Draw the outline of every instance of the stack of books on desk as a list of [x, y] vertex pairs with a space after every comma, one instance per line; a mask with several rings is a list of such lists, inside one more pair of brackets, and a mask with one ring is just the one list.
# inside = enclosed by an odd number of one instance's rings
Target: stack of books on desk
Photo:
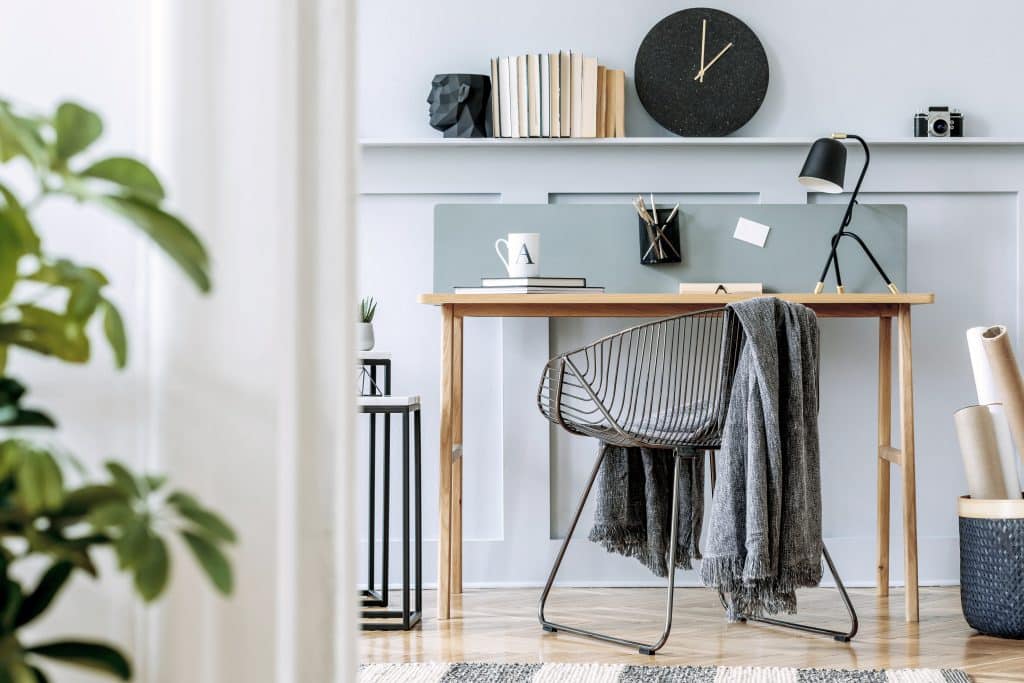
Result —
[[604, 287], [588, 287], [585, 278], [565, 277], [523, 277], [515, 278], [481, 278], [481, 286], [454, 287], [454, 294], [509, 294], [560, 293], [564, 294], [603, 293]]
[[491, 109], [493, 137], [514, 138], [542, 137], [553, 138], [597, 138], [625, 136], [624, 119], [625, 76], [622, 70], [609, 69], [598, 64], [596, 57], [585, 56], [578, 52], [563, 51], [554, 53], [491, 58]]

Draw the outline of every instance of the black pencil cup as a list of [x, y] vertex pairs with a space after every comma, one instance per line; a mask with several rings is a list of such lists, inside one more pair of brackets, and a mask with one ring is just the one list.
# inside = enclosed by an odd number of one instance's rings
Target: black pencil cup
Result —
[[[638, 216], [640, 256], [642, 265], [651, 265], [681, 262], [679, 223], [679, 211], [666, 223], [662, 221], [656, 226], [651, 226]], [[664, 207], [656, 212], [661, 217], [665, 217], [671, 214], [673, 207]]]

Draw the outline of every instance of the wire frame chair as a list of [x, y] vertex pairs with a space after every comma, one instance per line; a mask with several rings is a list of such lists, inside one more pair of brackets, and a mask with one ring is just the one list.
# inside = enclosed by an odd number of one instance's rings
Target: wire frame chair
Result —
[[[652, 655], [668, 641], [672, 623], [678, 515], [671, 516], [668, 565], [669, 569], [664, 625], [661, 635], [654, 643], [644, 643], [550, 621], [545, 616], [546, 602], [609, 446], [671, 449], [674, 462], [674, 482], [671, 511], [678, 509], [679, 477], [685, 459], [692, 468], [694, 454], [703, 450], [713, 454], [721, 445], [722, 432], [737, 362], [744, 341], [740, 324], [721, 307], [638, 325], [601, 338], [584, 347], [558, 355], [545, 365], [536, 396], [540, 411], [549, 421], [574, 434], [598, 438], [604, 442], [548, 578], [539, 602], [539, 620], [545, 632], [563, 631], [637, 649], [642, 654]], [[837, 585], [851, 621], [851, 630], [842, 632], [768, 618], [747, 619], [829, 636], [846, 643], [858, 630], [856, 614], [826, 548], [822, 553]], [[727, 606], [725, 596], [720, 593], [723, 606]], [[712, 489], [715, 481], [712, 465]]]
[[728, 326], [724, 310], [719, 308], [642, 324], [602, 338], [582, 348], [559, 355], [547, 363], [538, 392], [538, 404], [542, 413], [551, 421], [572, 433], [596, 437], [611, 445], [656, 448], [692, 447], [711, 450], [719, 447], [731, 380], [742, 339], [737, 325]]

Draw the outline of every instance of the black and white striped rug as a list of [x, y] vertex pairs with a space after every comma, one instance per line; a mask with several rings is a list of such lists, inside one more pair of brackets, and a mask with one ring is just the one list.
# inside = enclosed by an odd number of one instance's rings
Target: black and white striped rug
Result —
[[408, 664], [370, 664], [360, 668], [359, 683], [751, 683], [970, 683], [971, 678], [961, 671], [929, 669], [858, 670], [741, 667], [683, 666], [641, 666], [598, 664], [573, 664], [412, 663]]

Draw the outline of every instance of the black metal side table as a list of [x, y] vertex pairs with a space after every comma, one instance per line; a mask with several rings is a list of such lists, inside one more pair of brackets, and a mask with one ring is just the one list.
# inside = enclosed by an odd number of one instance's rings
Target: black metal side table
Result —
[[[377, 351], [359, 351], [357, 357], [357, 365], [363, 369], [369, 381], [368, 387], [361, 381], [361, 395], [391, 395], [391, 390], [392, 366], [390, 353]], [[377, 368], [384, 368], [383, 388], [377, 382]]]
[[[375, 450], [375, 442], [371, 428], [370, 457], [371, 466], [369, 562], [368, 588], [362, 592], [363, 606], [377, 609], [363, 609], [361, 616], [364, 620], [375, 620], [361, 625], [363, 630], [409, 630], [419, 623], [422, 617], [422, 507], [421, 446], [421, 420], [419, 396], [390, 396], [362, 396], [357, 399], [359, 412], [370, 415], [371, 425], [377, 414], [383, 414], [385, 421], [382, 504], [383, 511], [382, 574], [379, 592], [375, 588], [373, 567], [375, 519], [373, 466]], [[401, 609], [388, 609], [389, 582], [388, 577], [390, 480], [389, 482], [390, 436], [388, 421], [392, 414], [402, 415], [402, 592]], [[410, 527], [411, 507], [415, 507], [415, 526]], [[415, 584], [412, 583], [411, 563], [415, 565]], [[411, 504], [410, 491], [415, 494], [415, 503]], [[412, 463], [410, 463], [410, 439], [412, 443]]]
[[[375, 540], [376, 536], [377, 482], [376, 444], [377, 438], [377, 412], [369, 412], [368, 509], [368, 549], [367, 588], [361, 591], [363, 606], [387, 607], [389, 600], [388, 590], [389, 578], [390, 508], [389, 504], [390, 472], [391, 413], [383, 413], [384, 428], [382, 474], [382, 520], [381, 589], [377, 590], [375, 569], [376, 555]], [[360, 371], [358, 383], [360, 396], [389, 396], [391, 392], [392, 369], [390, 353], [377, 351], [359, 351], [356, 364]], [[378, 367], [383, 369], [383, 386], [378, 381]]]

